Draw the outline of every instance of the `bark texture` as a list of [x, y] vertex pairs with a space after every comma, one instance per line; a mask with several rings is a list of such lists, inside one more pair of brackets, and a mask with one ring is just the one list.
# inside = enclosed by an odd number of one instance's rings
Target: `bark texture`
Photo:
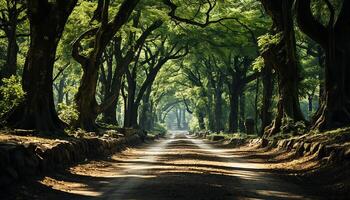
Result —
[[271, 125], [265, 132], [266, 137], [272, 136], [280, 131], [285, 122], [288, 123], [292, 123], [300, 121], [305, 121], [301, 111], [299, 103], [298, 90], [298, 86], [300, 77], [297, 62], [295, 38], [292, 10], [293, 0], [283, 0], [279, 1], [267, 0], [261, 0], [266, 12], [270, 15], [273, 21], [273, 29], [272, 34], [279, 38], [279, 41], [275, 44], [270, 44], [267, 50], [261, 53], [266, 62], [271, 63], [272, 68], [277, 72], [279, 97], [277, 115], [274, 121]]
[[30, 23], [30, 35], [31, 41], [24, 68], [22, 81], [23, 89], [26, 94], [23, 102], [8, 113], [6, 121], [8, 126], [15, 128], [30, 129], [47, 132], [53, 132], [62, 130], [65, 126], [58, 117], [54, 106], [53, 91], [52, 87], [53, 83], [53, 67], [55, 60], [56, 50], [67, 20], [77, 2], [76, 0], [54, 2], [41, 0], [28, 1], [28, 15]]
[[321, 105], [314, 118], [312, 128], [315, 129], [324, 130], [348, 126], [350, 122], [350, 42], [349, 38], [350, 32], [350, 1], [343, 1], [338, 17], [336, 17], [335, 7], [328, 1], [326, 1], [330, 14], [329, 22], [327, 26], [320, 24], [313, 15], [311, 11], [311, 0], [297, 0], [296, 5], [298, 23], [301, 30], [320, 45], [325, 52], [325, 69], [324, 73], [325, 79], [324, 85], [322, 93]]

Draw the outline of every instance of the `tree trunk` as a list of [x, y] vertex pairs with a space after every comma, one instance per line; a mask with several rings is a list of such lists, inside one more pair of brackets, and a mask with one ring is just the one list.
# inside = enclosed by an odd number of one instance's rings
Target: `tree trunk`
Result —
[[313, 109], [313, 94], [309, 95], [308, 96], [308, 110], [310, 114], [312, 113]]
[[223, 78], [221, 73], [219, 79], [217, 82], [214, 95], [215, 97], [214, 107], [215, 121], [215, 131], [218, 132], [223, 131], [224, 128], [223, 123], [223, 116], [222, 111], [223, 101], [222, 97], [223, 89]]
[[150, 102], [151, 87], [149, 87], [146, 92], [142, 99], [142, 103], [143, 102], [140, 116], [140, 120], [139, 123], [141, 128], [145, 130], [151, 130], [152, 118], [152, 112]]
[[55, 60], [57, 46], [60, 39], [69, 15], [76, 4], [77, 0], [66, 2], [66, 1], [51, 3], [50, 1], [38, 0], [28, 1], [27, 7], [30, 24], [30, 35], [31, 41], [24, 68], [22, 81], [23, 89], [26, 94], [24, 101], [18, 106], [8, 113], [6, 120], [9, 126], [14, 128], [31, 129], [44, 132], [49, 132], [62, 131], [64, 127], [63, 123], [58, 117], [55, 109], [53, 95], [53, 68]]
[[156, 121], [157, 122], [158, 122], [157, 118], [157, 114], [155, 113], [154, 106], [153, 102], [151, 100], [150, 105], [150, 117], [151, 115], [150, 121], [150, 125], [149, 129], [152, 130], [154, 129]]
[[[81, 64], [83, 68], [83, 76], [76, 98], [76, 102], [79, 113], [78, 126], [87, 131], [98, 131], [97, 126], [95, 122], [97, 117], [105, 108], [110, 106], [117, 97], [116, 94], [111, 101], [105, 102], [101, 105], [98, 105], [96, 99], [96, 89], [101, 58], [108, 44], [118, 31], [122, 28], [125, 23], [127, 23], [132, 12], [135, 8], [139, 1], [140, 0], [124, 0], [121, 4], [118, 12], [112, 21], [108, 22], [108, 15], [109, 1], [104, 2], [103, 10], [101, 14], [102, 20], [100, 27], [89, 30], [78, 38], [73, 45], [73, 49], [72, 54], [75, 60]], [[88, 56], [81, 55], [79, 51], [81, 47], [80, 41], [86, 36], [93, 36], [94, 40], [94, 45]]]
[[321, 101], [323, 96], [325, 81], [324, 83], [325, 75], [324, 77], [325, 69], [325, 58], [324, 51], [320, 45], [317, 50], [318, 58], [318, 62], [321, 69], [322, 70], [319, 70], [319, 101], [319, 105], [323, 104], [322, 103]]
[[263, 104], [261, 110], [261, 127], [260, 136], [264, 135], [265, 128], [269, 126], [271, 124], [272, 120], [272, 113], [270, 109], [271, 107], [274, 84], [271, 66], [267, 63], [265, 63], [265, 66], [263, 70], [263, 75], [262, 79], [263, 83]]
[[198, 114], [198, 122], [200, 130], [205, 130], [204, 114], [204, 113], [200, 111]]
[[77, 107], [79, 114], [78, 122], [78, 126], [88, 131], [96, 131], [98, 127], [95, 122], [98, 115], [98, 106], [95, 95], [96, 95], [96, 89], [98, 77], [98, 67], [95, 67], [99, 61], [95, 60], [90, 60], [87, 65], [83, 67], [84, 73], [77, 93], [75, 99]]
[[279, 44], [270, 45], [269, 49], [262, 53], [263, 58], [268, 62], [271, 62], [273, 69], [277, 72], [279, 91], [278, 114], [270, 128], [265, 133], [267, 137], [271, 136], [279, 132], [282, 125], [282, 121], [288, 121], [288, 123], [293, 123], [299, 121], [305, 121], [300, 108], [298, 95], [299, 71], [297, 66], [296, 49], [294, 28], [292, 10], [293, 0], [285, 0], [277, 2], [270, 0], [261, 0], [268, 14], [271, 16], [274, 23], [275, 35], [281, 33]]
[[178, 130], [182, 129], [181, 128], [181, 113], [179, 113], [180, 111], [177, 107], [175, 110], [176, 121], [177, 129]]
[[57, 101], [58, 104], [63, 102], [64, 98], [64, 88], [66, 85], [65, 86], [66, 80], [66, 76], [68, 75], [62, 75], [64, 76], [60, 79], [57, 91], [58, 96]]
[[15, 2], [11, 2], [12, 6], [8, 7], [7, 8], [7, 15], [2, 15], [2, 20], [5, 20], [5, 26], [3, 23], [3, 29], [7, 39], [7, 50], [5, 66], [4, 66], [2, 71], [0, 75], [0, 85], [1, 83], [1, 79], [4, 78], [8, 78], [13, 75], [16, 75], [17, 69], [17, 55], [19, 50], [17, 42], [17, 25], [23, 21], [22, 18], [19, 22], [19, 15], [25, 11], [23, 11], [19, 10], [18, 4], [22, 4]]
[[182, 112], [182, 128], [183, 130], [187, 130], [188, 128], [188, 124], [186, 120], [186, 109], [183, 109]]
[[322, 103], [318, 111], [315, 116], [315, 121], [313, 127], [315, 129], [324, 130], [342, 127], [350, 125], [350, 85], [349, 87], [350, 79], [350, 43], [348, 40], [348, 36], [350, 35], [350, 31], [344, 32], [345, 33], [340, 32], [335, 36], [330, 38], [331, 41], [334, 42], [334, 46], [330, 46], [326, 51], [325, 83]]
[[320, 44], [325, 51], [326, 58], [325, 69], [325, 79], [324, 90], [322, 96], [321, 105], [316, 114], [313, 121], [313, 129], [325, 130], [347, 126], [350, 124], [350, 71], [350, 43], [349, 39], [350, 31], [350, 1], [346, 1], [344, 0], [339, 14], [336, 18], [336, 12], [332, 12], [334, 9], [332, 5], [328, 5], [331, 12], [328, 26], [326, 28], [315, 19], [311, 10], [311, 0], [305, 0], [301, 1], [299, 0], [296, 2], [297, 18], [301, 30], [318, 43]]
[[[117, 111], [118, 101], [113, 101], [109, 107], [104, 110], [103, 115], [103, 122], [108, 124], [117, 125], [118, 125], [117, 116], [116, 109]], [[110, 96], [106, 97], [109, 98], [110, 98]]]
[[[137, 120], [137, 117], [138, 105], [136, 105], [134, 100], [136, 95], [135, 93], [136, 91], [136, 80], [132, 80], [128, 79], [128, 85], [127, 104], [127, 109], [125, 110], [124, 127], [126, 128], [130, 128], [134, 126], [135, 125], [134, 121], [135, 117]], [[137, 121], [136, 122], [137, 124]]]
[[238, 130], [238, 108], [239, 102], [238, 104], [239, 99], [239, 95], [237, 91], [238, 90], [234, 90], [230, 92], [230, 105], [229, 122], [229, 132], [232, 133], [236, 133]]
[[255, 110], [254, 114], [255, 114], [254, 122], [255, 126], [255, 132], [258, 133], [259, 133], [258, 121], [259, 117], [259, 110], [258, 105], [259, 97], [260, 83], [260, 79], [258, 78], [256, 79], [255, 96], [255, 100], [254, 104]]
[[208, 98], [206, 109], [207, 113], [208, 121], [208, 129], [212, 131], [215, 131], [215, 115], [213, 111], [213, 100], [212, 89], [208, 86], [207, 98]]
[[242, 91], [239, 98], [239, 128], [240, 132], [244, 133], [245, 131], [245, 125], [244, 125], [246, 117], [245, 116], [245, 95], [243, 91]]
[[6, 61], [2, 75], [2, 78], [8, 78], [13, 75], [16, 75], [17, 67], [17, 55], [19, 50], [17, 42], [16, 32], [17, 27], [15, 26], [10, 29], [6, 35], [7, 35], [8, 41], [7, 52]]
[[71, 103], [71, 102], [69, 98], [69, 92], [66, 92], [65, 97], [65, 101], [66, 105], [70, 105]]

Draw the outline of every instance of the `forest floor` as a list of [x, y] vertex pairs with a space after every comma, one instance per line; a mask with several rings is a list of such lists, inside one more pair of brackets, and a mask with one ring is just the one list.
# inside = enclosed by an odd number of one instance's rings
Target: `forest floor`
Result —
[[[293, 166], [299, 168], [297, 162], [294, 166], [290, 162], [287, 167], [282, 161], [283, 155], [266, 154], [262, 151], [245, 148], [232, 149], [217, 143], [195, 138], [186, 134], [186, 132], [172, 132], [167, 138], [118, 153], [107, 159], [86, 162], [72, 167], [66, 170], [32, 180], [25, 181], [7, 192], [17, 199], [124, 199], [148, 199], [152, 200], [163, 199], [263, 199], [323, 199], [330, 199], [326, 192], [321, 190], [318, 185], [306, 183], [299, 180], [297, 176], [284, 176], [289, 170], [281, 171], [284, 167], [293, 171]], [[318, 163], [309, 163], [309, 167], [314, 165]], [[272, 163], [274, 158], [277, 163]]]

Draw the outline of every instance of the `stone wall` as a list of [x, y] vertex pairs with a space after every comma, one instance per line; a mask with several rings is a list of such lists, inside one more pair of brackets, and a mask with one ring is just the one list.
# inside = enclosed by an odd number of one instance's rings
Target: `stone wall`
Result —
[[195, 135], [200, 138], [206, 138], [212, 141], [220, 141], [224, 145], [229, 146], [233, 148], [237, 148], [243, 146], [249, 146], [259, 148], [266, 148], [267, 150], [278, 149], [282, 151], [291, 152], [295, 154], [294, 158], [305, 156], [314, 156], [318, 160], [322, 160], [326, 164], [332, 164], [341, 162], [346, 161], [350, 161], [350, 128], [341, 132], [334, 136], [330, 134], [314, 134], [306, 135], [284, 139], [274, 139], [258, 138], [254, 139], [242, 138], [236, 138], [226, 139], [222, 136], [208, 136], [204, 133], [196, 133]]
[[324, 161], [325, 164], [332, 164], [345, 161], [350, 161], [350, 142], [344, 141], [340, 143], [334, 143], [329, 141], [319, 140], [310, 140], [304, 137], [300, 137], [298, 138], [292, 138], [279, 140], [275, 139], [247, 139], [249, 140], [241, 139], [232, 139], [228, 142], [231, 144], [235, 144], [236, 147], [246, 145], [269, 149], [279, 149], [284, 151], [293, 152], [296, 158], [304, 156], [309, 156], [313, 155], [316, 159]]
[[10, 184], [27, 177], [38, 175], [66, 167], [75, 163], [102, 156], [106, 156], [122, 150], [127, 146], [133, 146], [141, 143], [142, 141], [138, 133], [119, 138], [100, 138], [96, 137], [86, 138], [72, 138], [61, 140], [55, 140], [54, 143], [49, 145], [32, 142], [21, 143], [7, 142], [0, 143], [0, 187], [5, 185]]

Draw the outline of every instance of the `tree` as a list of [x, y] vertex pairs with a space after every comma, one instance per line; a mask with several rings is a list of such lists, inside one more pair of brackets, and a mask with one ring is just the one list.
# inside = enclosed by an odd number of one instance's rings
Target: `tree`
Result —
[[27, 6], [28, 18], [30, 22], [30, 47], [27, 55], [22, 78], [22, 84], [25, 97], [22, 103], [18, 106], [12, 109], [5, 117], [6, 125], [16, 128], [29, 129], [34, 129], [40, 131], [59, 131], [63, 129], [64, 125], [57, 115], [54, 104], [52, 85], [53, 83], [53, 68], [56, 57], [57, 46], [68, 18], [76, 4], [78, 0], [62, 1], [36, 0], [27, 1]]
[[350, 95], [349, 78], [350, 72], [349, 68], [350, 62], [350, 43], [348, 39], [350, 32], [349, 26], [350, 24], [350, 1], [343, 1], [337, 17], [336, 14], [336, 8], [329, 0], [325, 1], [330, 14], [328, 24], [325, 26], [316, 20], [312, 13], [310, 0], [301, 1], [297, 0], [296, 2], [297, 18], [300, 29], [312, 39], [322, 46], [326, 54], [325, 79], [324, 91], [322, 96], [321, 105], [315, 116], [312, 127], [314, 129], [318, 129], [322, 130], [347, 126], [350, 122], [350, 103], [349, 105]]
[[146, 58], [146, 62], [148, 66], [148, 68], [145, 80], [143, 81], [137, 94], [136, 93], [136, 89], [137, 85], [136, 78], [138, 67], [137, 63], [131, 70], [128, 70], [126, 75], [127, 79], [128, 87], [127, 108], [125, 111], [124, 127], [137, 127], [138, 109], [142, 99], [147, 89], [147, 88], [151, 87], [160, 69], [170, 60], [178, 59], [187, 55], [188, 52], [186, 47], [182, 46], [177, 43], [173, 44], [167, 44], [167, 37], [161, 40], [160, 45], [155, 47], [156, 51], [152, 53], [152, 48], [146, 46], [146, 53], [150, 59]]
[[268, 0], [261, 0], [267, 14], [270, 15], [273, 21], [272, 35], [268, 35], [264, 37], [260, 38], [260, 46], [263, 46], [261, 54], [267, 63], [271, 63], [272, 68], [277, 72], [279, 93], [278, 110], [274, 121], [271, 126], [266, 128], [265, 136], [271, 136], [279, 132], [284, 123], [292, 123], [304, 120], [299, 104], [298, 87], [300, 76], [297, 63], [295, 35], [294, 28], [292, 10], [293, 1], [291, 0], [276, 1]]
[[[74, 43], [72, 53], [74, 59], [79, 63], [80, 63], [83, 69], [83, 76], [76, 98], [76, 102], [79, 113], [78, 126], [89, 131], [97, 131], [96, 121], [97, 115], [103, 112], [103, 110], [110, 106], [117, 97], [117, 95], [115, 95], [99, 105], [96, 100], [96, 89], [98, 78], [98, 73], [100, 68], [102, 55], [110, 41], [121, 28], [125, 24], [127, 23], [133, 11], [140, 0], [126, 0], [121, 3], [118, 13], [114, 17], [114, 18], [110, 23], [108, 20], [110, 1], [108, 0], [99, 1], [94, 17], [101, 20], [100, 27], [91, 29], [82, 34]], [[87, 56], [80, 53], [82, 39], [87, 36], [91, 36], [94, 38], [93, 47]]]
[[18, 25], [24, 22], [28, 18], [25, 14], [25, 9], [26, 9], [24, 1], [6, 0], [1, 0], [2, 5], [0, 8], [0, 29], [4, 31], [5, 35], [3, 37], [7, 39], [7, 50], [6, 61], [4, 66], [0, 74], [0, 78], [8, 78], [12, 75], [15, 75], [17, 71], [17, 55], [19, 50], [17, 42], [17, 37], [27, 36], [27, 34], [22, 34], [18, 33]]

